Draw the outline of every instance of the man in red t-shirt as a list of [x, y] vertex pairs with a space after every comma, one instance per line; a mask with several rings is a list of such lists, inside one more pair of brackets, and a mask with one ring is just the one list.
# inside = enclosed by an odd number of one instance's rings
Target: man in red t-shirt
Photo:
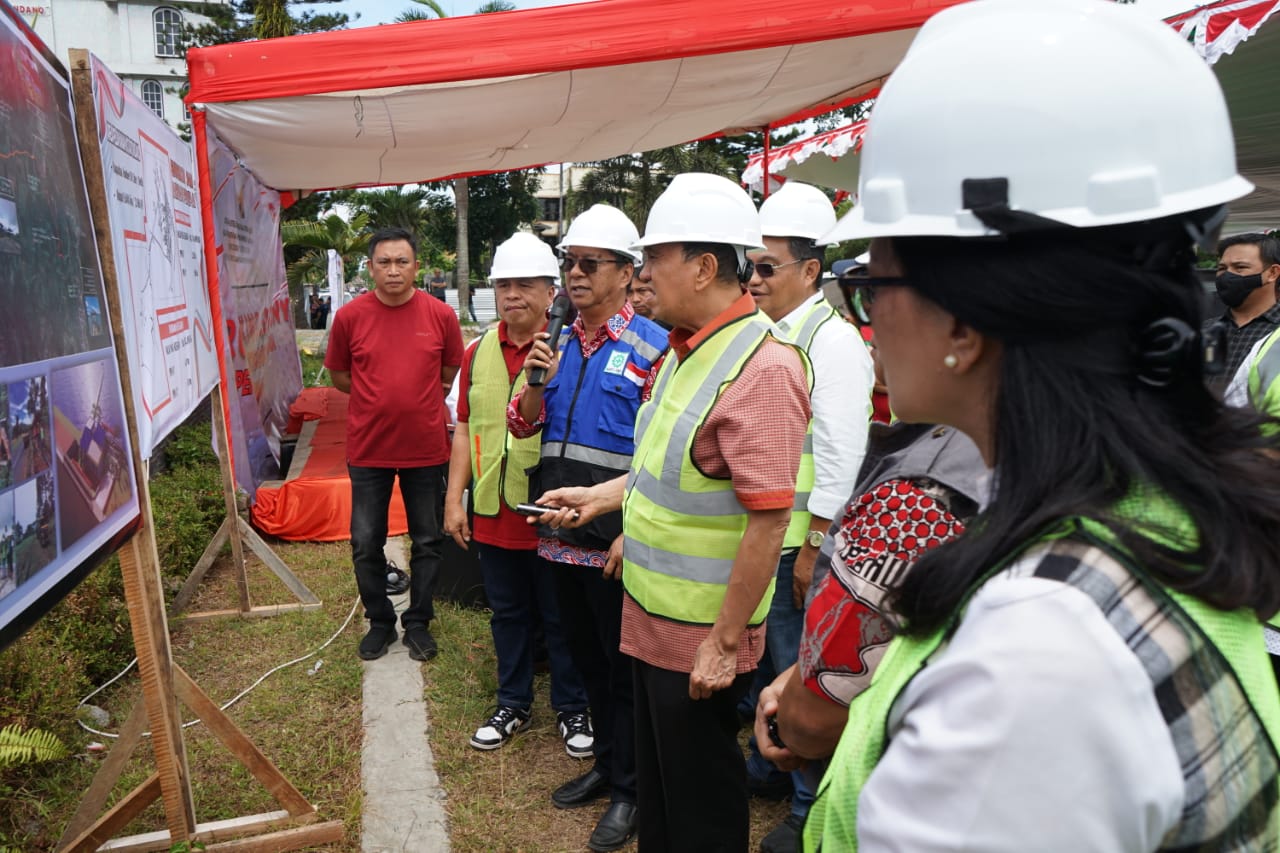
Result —
[[461, 364], [462, 344], [459, 322], [451, 308], [413, 287], [418, 266], [415, 237], [403, 228], [385, 228], [374, 233], [369, 242], [369, 267], [376, 287], [352, 301], [335, 315], [324, 360], [336, 388], [349, 394], [347, 456], [352, 489], [351, 541], [357, 585], [371, 628], [358, 646], [361, 659], [379, 659], [396, 638], [394, 608], [387, 594], [385, 548], [388, 510], [394, 482], [398, 475], [412, 542], [410, 560], [410, 605], [401, 618], [405, 644], [414, 660], [429, 660], [437, 654], [437, 644], [428, 627], [433, 614], [432, 596], [441, 556], [443, 491], [450, 452], [444, 400]]

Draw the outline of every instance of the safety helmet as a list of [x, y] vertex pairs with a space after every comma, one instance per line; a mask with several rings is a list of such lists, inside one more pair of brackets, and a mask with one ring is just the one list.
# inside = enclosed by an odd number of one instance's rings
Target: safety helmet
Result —
[[559, 267], [554, 253], [549, 245], [532, 234], [518, 231], [496, 248], [489, 277], [490, 283], [500, 279], [546, 277], [553, 279], [554, 283], [559, 284]]
[[1211, 69], [1170, 27], [1135, 8], [1099, 0], [980, 0], [947, 8], [927, 21], [877, 99], [861, 154], [858, 203], [822, 241], [883, 236], [984, 236], [1047, 228], [1121, 225], [1217, 207], [1250, 191], [1253, 185], [1237, 174], [1233, 140], [1224, 97]]
[[572, 221], [564, 238], [555, 248], [563, 252], [568, 246], [588, 247], [608, 250], [629, 256], [638, 264], [642, 259], [642, 255], [633, 248], [639, 238], [637, 228], [621, 210], [605, 204], [594, 204]]
[[654, 203], [648, 216], [644, 236], [633, 245], [640, 247], [669, 243], [699, 242], [725, 244], [745, 249], [763, 248], [759, 216], [748, 194], [739, 186], [727, 178], [705, 173], [684, 173], [676, 176]]
[[759, 209], [761, 235], [775, 237], [796, 237], [818, 240], [835, 226], [836, 216], [831, 202], [822, 191], [813, 186], [795, 181], [787, 181], [781, 188], [764, 200]]

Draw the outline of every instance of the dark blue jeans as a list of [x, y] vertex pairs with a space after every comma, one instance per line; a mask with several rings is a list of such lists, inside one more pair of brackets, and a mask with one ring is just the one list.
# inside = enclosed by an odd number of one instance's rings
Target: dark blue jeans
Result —
[[427, 627], [434, 615], [432, 598], [441, 558], [443, 492], [448, 465], [410, 468], [379, 468], [348, 465], [352, 488], [351, 541], [357, 586], [371, 627], [394, 627], [396, 620], [394, 607], [386, 591], [386, 559], [383, 550], [387, 539], [388, 510], [394, 483], [398, 475], [406, 510], [411, 546], [409, 568], [410, 578], [410, 604], [401, 617], [402, 628]]
[[[766, 679], [762, 684], [758, 680], [756, 685], [765, 686], [798, 660], [799, 645], [804, 626], [804, 610], [795, 608], [793, 600], [794, 565], [798, 551], [792, 551], [781, 556], [777, 570], [775, 592], [767, 617], [766, 654], [758, 672]], [[794, 787], [792, 802], [792, 813], [802, 817], [806, 815], [814, 799], [815, 788], [802, 770], [791, 773]], [[748, 774], [755, 778], [764, 778], [779, 771], [759, 753], [753, 736], [749, 743]]]
[[528, 710], [533, 702], [533, 649], [535, 628], [540, 618], [545, 636], [551, 673], [550, 695], [552, 708], [558, 712], [579, 713], [587, 709], [587, 694], [572, 660], [561, 625], [554, 577], [550, 566], [538, 556], [536, 550], [512, 550], [473, 541], [481, 567], [486, 595], [492, 611], [490, 625], [497, 659], [498, 675], [497, 703], [501, 705]]

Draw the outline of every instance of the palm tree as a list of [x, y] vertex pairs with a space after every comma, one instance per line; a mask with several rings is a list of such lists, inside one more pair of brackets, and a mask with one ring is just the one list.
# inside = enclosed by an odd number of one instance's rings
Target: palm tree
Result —
[[366, 190], [358, 191], [351, 200], [356, 209], [367, 213], [370, 221], [378, 227], [401, 227], [421, 238], [424, 224], [424, 204], [428, 194], [426, 189], [419, 187], [407, 190], [403, 185], [383, 190]]
[[345, 276], [350, 265], [358, 261], [368, 247], [369, 215], [362, 211], [355, 214], [348, 223], [335, 213], [318, 222], [284, 222], [281, 227], [282, 240], [286, 245], [305, 247], [307, 251], [287, 268], [287, 278], [292, 290], [306, 283], [317, 284], [326, 280], [328, 265], [328, 251], [332, 249], [342, 258]]

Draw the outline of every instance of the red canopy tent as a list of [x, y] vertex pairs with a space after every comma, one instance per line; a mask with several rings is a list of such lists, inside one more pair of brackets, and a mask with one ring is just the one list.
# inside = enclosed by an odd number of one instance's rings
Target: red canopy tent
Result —
[[408, 23], [193, 49], [187, 53], [194, 135], [205, 219], [205, 255], [221, 364], [224, 413], [230, 422], [230, 388], [220, 290], [255, 284], [219, 280], [209, 142], [215, 134], [263, 185], [284, 192], [364, 185], [397, 184], [531, 167], [547, 163], [588, 161], [673, 145], [704, 137], [789, 123], [869, 97], [897, 64], [924, 20], [958, 0], [883, 0], [819, 3], [770, 0], [602, 0], [587, 4]]
[[594, 3], [400, 24], [194, 49], [187, 55], [197, 142], [207, 122], [265, 184], [283, 190], [400, 183], [601, 158], [668, 146], [711, 135], [789, 123], [866, 97], [895, 66], [924, 20], [956, 0], [886, 0], [822, 3], [751, 0], [600, 0]]

